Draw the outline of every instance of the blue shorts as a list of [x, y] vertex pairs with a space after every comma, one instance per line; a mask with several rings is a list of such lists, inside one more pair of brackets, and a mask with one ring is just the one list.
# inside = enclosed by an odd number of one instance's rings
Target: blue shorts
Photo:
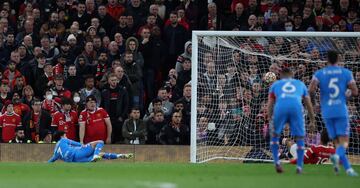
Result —
[[274, 112], [272, 133], [274, 133], [278, 135], [280, 135], [286, 123], [289, 123], [292, 136], [296, 136], [303, 137], [305, 136], [305, 132], [304, 119], [303, 114], [301, 110], [296, 110], [294, 111], [280, 111]]
[[348, 117], [341, 117], [339, 118], [324, 118], [325, 125], [327, 129], [328, 135], [330, 139], [334, 139], [338, 136], [349, 136], [349, 132], [350, 128], [349, 121]]
[[88, 144], [82, 147], [77, 147], [74, 152], [75, 152], [74, 159], [73, 157], [73, 162], [91, 162], [91, 161], [93, 158], [94, 153], [94, 149], [92, 148], [90, 144]]

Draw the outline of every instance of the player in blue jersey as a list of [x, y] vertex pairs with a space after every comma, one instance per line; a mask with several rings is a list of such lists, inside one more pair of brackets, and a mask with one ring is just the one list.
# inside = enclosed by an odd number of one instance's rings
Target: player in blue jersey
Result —
[[320, 103], [323, 119], [328, 132], [329, 138], [333, 140], [336, 147], [336, 153], [332, 156], [330, 158], [334, 166], [335, 173], [338, 174], [339, 168], [339, 161], [341, 161], [346, 171], [349, 176], [357, 176], [357, 173], [352, 169], [349, 161], [346, 155], [346, 149], [348, 145], [349, 133], [349, 119], [347, 107], [347, 97], [356, 96], [358, 95], [358, 90], [351, 71], [343, 67], [338, 66], [338, 53], [334, 51], [328, 51], [328, 65], [325, 67], [315, 72], [309, 87], [309, 92], [312, 97], [316, 91], [318, 84], [320, 89]]
[[48, 162], [54, 162], [59, 159], [65, 162], [95, 162], [103, 158], [106, 159], [119, 159], [117, 158], [125, 159], [129, 159], [133, 157], [133, 153], [126, 154], [104, 153], [100, 151], [104, 145], [104, 141], [96, 141], [83, 145], [80, 143], [66, 138], [65, 133], [61, 131], [54, 134], [55, 140], [58, 140], [52, 157]]
[[305, 105], [307, 109], [310, 120], [310, 125], [314, 127], [315, 118], [310, 98], [305, 84], [301, 81], [292, 78], [293, 75], [290, 69], [284, 68], [281, 72], [281, 79], [272, 84], [269, 91], [268, 104], [268, 113], [271, 123], [272, 121], [271, 130], [271, 139], [270, 143], [276, 171], [279, 173], [283, 172], [279, 159], [279, 141], [281, 133], [286, 124], [289, 123], [291, 133], [295, 138], [297, 146], [297, 166], [296, 171], [299, 175], [302, 173], [304, 157], [304, 144], [305, 130], [302, 101], [304, 98]]

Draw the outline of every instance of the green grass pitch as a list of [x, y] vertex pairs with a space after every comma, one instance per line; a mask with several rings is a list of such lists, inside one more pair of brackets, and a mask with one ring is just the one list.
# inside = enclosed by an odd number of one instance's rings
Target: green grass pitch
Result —
[[[284, 165], [285, 169], [285, 174], [276, 174], [272, 164], [243, 164], [239, 163], [211, 164], [176, 164], [142, 163], [110, 163], [101, 161], [96, 163], [85, 163], [81, 164], [57, 163], [53, 164], [41, 163], [0, 163], [0, 187], [7, 188], [69, 188], [73, 187], [80, 188], [126, 188], [130, 187], [139, 188], [187, 188], [191, 187], [198, 188], [209, 188], [213, 187], [220, 188], [226, 187], [263, 188], [279, 188], [284, 187], [288, 188], [295, 187], [310, 188], [314, 187], [319, 188], [348, 188], [360, 186], [360, 177], [347, 177], [342, 170], [340, 176], [334, 176], [331, 165], [313, 166], [306, 165], [304, 174], [300, 175], [295, 175], [295, 166], [291, 165]], [[354, 166], [355, 170], [360, 171], [360, 166]]]

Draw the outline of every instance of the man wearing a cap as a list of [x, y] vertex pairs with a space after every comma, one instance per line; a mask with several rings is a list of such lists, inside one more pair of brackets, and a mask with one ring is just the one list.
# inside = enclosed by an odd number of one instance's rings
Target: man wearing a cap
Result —
[[21, 117], [17, 114], [14, 111], [14, 107], [12, 102], [10, 101], [9, 101], [5, 104], [4, 109], [5, 107], [6, 111], [3, 115], [0, 116], [0, 129], [2, 133], [1, 135], [2, 139], [1, 138], [2, 142], [7, 143], [11, 140], [15, 138], [15, 129], [22, 126], [21, 119]]
[[62, 108], [61, 110], [54, 113], [51, 125], [53, 127], [55, 127], [55, 130], [60, 131], [64, 131], [66, 135], [67, 138], [77, 141], [78, 140], [77, 138], [76, 129], [78, 121], [78, 117], [76, 112], [72, 110], [72, 100], [67, 98], [62, 98]]
[[85, 144], [94, 141], [98, 140], [102, 140], [108, 144], [112, 143], [111, 142], [112, 126], [109, 115], [108, 114], [103, 108], [97, 108], [96, 105], [96, 98], [92, 95], [91, 95], [86, 98], [86, 108], [80, 113], [79, 120], [79, 131], [80, 143]]

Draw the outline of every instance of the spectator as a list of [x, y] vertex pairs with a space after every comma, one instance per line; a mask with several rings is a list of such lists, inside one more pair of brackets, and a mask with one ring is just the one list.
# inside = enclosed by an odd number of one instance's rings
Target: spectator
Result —
[[[11, 101], [13, 105], [14, 112], [22, 118], [27, 115], [30, 111], [30, 107], [25, 104], [21, 102], [20, 94], [15, 92], [12, 93], [12, 97]], [[5, 110], [4, 108], [3, 112]]]
[[115, 0], [109, 0], [107, 5], [106, 6], [107, 13], [115, 20], [116, 20], [120, 17], [119, 16], [123, 15], [124, 11], [125, 13], [125, 8]]
[[[173, 111], [173, 103], [169, 101], [169, 98], [167, 93], [166, 88], [163, 87], [158, 90], [157, 98], [161, 100], [162, 102], [162, 110], [164, 113], [166, 119], [171, 116], [171, 115]], [[148, 112], [152, 112], [154, 107], [152, 103], [150, 103], [148, 108]]]
[[97, 15], [98, 13], [97, 17], [99, 20], [100, 24], [105, 30], [107, 34], [111, 34], [111, 30], [112, 28], [116, 23], [116, 21], [115, 21], [117, 17], [115, 18], [112, 17], [108, 12], [105, 5], [99, 5], [98, 8]]
[[21, 127], [22, 125], [20, 116], [14, 112], [14, 108], [13, 103], [9, 101], [9, 102], [5, 104], [4, 109], [5, 107], [6, 111], [3, 115], [0, 116], [0, 127], [2, 134], [1, 133], [2, 142], [7, 143], [13, 139], [15, 138], [15, 131], [17, 127]]
[[41, 26], [41, 28], [39, 32], [40, 36], [48, 35], [51, 27], [55, 28], [56, 34], [60, 35], [64, 34], [66, 28], [65, 27], [62, 23], [59, 23], [59, 14], [56, 12], [52, 12], [50, 17], [49, 22], [45, 23]]
[[129, 115], [129, 119], [125, 120], [125, 121], [122, 128], [122, 132], [123, 136], [125, 139], [125, 143], [128, 144], [145, 144], [146, 132], [147, 134], [145, 124], [141, 118], [140, 120], [140, 109], [136, 107], [134, 107], [131, 109], [131, 113]]
[[60, 98], [64, 97], [67, 98], [71, 98], [71, 92], [65, 88], [64, 89], [63, 83], [64, 85], [64, 76], [60, 74], [54, 76], [54, 86], [49, 89], [51, 90], [53, 97], [54, 95], [54, 99], [60, 101]]
[[117, 60], [113, 60], [111, 63], [111, 68], [107, 69], [107, 71], [103, 76], [100, 81], [98, 87], [100, 88], [98, 89], [103, 89], [108, 83], [108, 76], [112, 73], [114, 73], [115, 68], [119, 66], [121, 66], [120, 60], [116, 59]]
[[162, 111], [162, 100], [161, 100], [157, 98], [156, 98], [154, 99], [153, 99], [151, 103], [153, 104], [153, 108], [152, 111], [146, 111], [148, 112], [144, 115], [143, 119], [145, 123], [146, 122], [152, 118], [153, 118], [155, 114], [153, 114], [157, 111]]
[[45, 98], [42, 103], [42, 109], [47, 111], [52, 115], [56, 112], [60, 110], [60, 104], [56, 101], [55, 100], [54, 98], [53, 100], [53, 95], [51, 90], [49, 89], [48, 88], [45, 92], [45, 94], [44, 98]]
[[176, 12], [171, 12], [170, 17], [171, 24], [167, 26], [165, 26], [164, 31], [164, 42], [168, 44], [168, 56], [166, 62], [168, 63], [164, 66], [163, 71], [163, 76], [171, 68], [175, 66], [177, 56], [182, 52], [183, 52], [183, 49], [184, 45], [188, 38], [188, 34], [185, 28], [182, 26], [178, 24], [178, 17]]
[[69, 89], [70, 93], [71, 92], [79, 91], [82, 86], [84, 85], [84, 81], [82, 77], [80, 77], [77, 73], [76, 66], [73, 64], [69, 66], [68, 71], [68, 75], [65, 81], [64, 82], [64, 87]]
[[51, 123], [52, 119], [50, 115], [47, 111], [41, 109], [41, 101], [38, 99], [33, 99], [31, 107], [32, 107], [32, 109], [23, 119], [23, 124], [25, 127], [25, 131], [26, 139], [32, 140], [33, 142], [37, 143], [41, 140], [43, 140], [43, 137], [39, 136], [41, 135], [43, 136], [45, 132], [47, 133], [51, 128]]
[[130, 5], [129, 3], [126, 9], [126, 14], [132, 16], [134, 21], [134, 25], [137, 29], [138, 28], [143, 20], [146, 16], [147, 9], [143, 6], [144, 3], [142, 1], [138, 0], [130, 0]]
[[31, 141], [26, 139], [25, 136], [25, 130], [23, 126], [19, 127], [16, 127], [15, 132], [15, 138], [9, 141], [9, 143], [30, 143]]
[[181, 124], [181, 116], [182, 118], [181, 112], [174, 112], [171, 117], [172, 117], [171, 120], [168, 125], [165, 125], [162, 130], [161, 133], [160, 139], [162, 144], [177, 145], [188, 145], [190, 141], [190, 131], [188, 127]]
[[177, 86], [181, 89], [183, 89], [186, 83], [189, 83], [187, 82], [191, 81], [191, 60], [187, 58], [185, 58], [182, 64], [182, 72], [181, 70], [178, 74], [177, 82]]
[[192, 51], [192, 45], [191, 41], [187, 41], [185, 44], [184, 49], [184, 53], [179, 56], [178, 57], [176, 63], [175, 68], [178, 73], [182, 70], [183, 70], [182, 63], [184, 62], [185, 58], [190, 59], [191, 59]]
[[135, 62], [133, 58], [133, 54], [131, 51], [127, 51], [125, 54], [124, 61], [122, 64], [122, 66], [126, 75], [127, 75], [131, 83], [131, 90], [132, 100], [131, 98], [132, 103], [130, 104], [137, 106], [138, 106], [141, 104], [140, 97], [143, 92], [142, 85], [142, 71], [139, 65]]
[[96, 88], [95, 87], [95, 80], [93, 76], [89, 75], [85, 77], [85, 87], [80, 90], [79, 92], [80, 96], [80, 104], [85, 105], [87, 97], [92, 96], [96, 98], [96, 107], [99, 107], [101, 103], [101, 92]]
[[[141, 52], [138, 51], [139, 44], [138, 40], [134, 37], [131, 37], [126, 40], [126, 51], [130, 51], [133, 55], [133, 59], [135, 62], [141, 69], [142, 70], [144, 66], [144, 60], [142, 55]], [[126, 57], [126, 54], [125, 55]]]
[[90, 95], [90, 96], [86, 97], [86, 106], [85, 110], [80, 113], [79, 120], [79, 133], [80, 143], [86, 144], [87, 143], [98, 140], [103, 140], [107, 144], [111, 144], [112, 127], [110, 119], [108, 113], [102, 108], [98, 108], [96, 107], [97, 103], [96, 99], [94, 96]]
[[78, 22], [80, 27], [79, 28], [83, 31], [87, 30], [86, 29], [90, 24], [90, 15], [88, 15], [86, 11], [86, 7], [84, 3], [85, 2], [80, 1], [77, 6], [76, 11], [72, 11], [70, 18], [70, 23], [73, 23], [74, 21]]
[[240, 30], [241, 27], [246, 25], [247, 24], [247, 20], [248, 16], [246, 10], [245, 12], [244, 5], [241, 3], [237, 3], [235, 6], [234, 12], [232, 14], [228, 19], [226, 22], [226, 29], [228, 30], [232, 30], [236, 29]]
[[[164, 113], [160, 110], [158, 110], [153, 112], [153, 116], [147, 120], [145, 121], [147, 129], [147, 139], [146, 144], [161, 144], [160, 139], [160, 134], [163, 127], [167, 125], [166, 124], [164, 117]], [[160, 106], [161, 108], [161, 105]]]
[[154, 26], [151, 31], [147, 28], [143, 28], [140, 41], [139, 50], [143, 56], [144, 60], [144, 73], [143, 71], [144, 77], [144, 81], [145, 89], [148, 101], [150, 101], [155, 98], [156, 92], [156, 88], [160, 87], [162, 81], [158, 78], [161, 77], [161, 67], [164, 65], [166, 56], [166, 47], [164, 42], [161, 38], [161, 30], [158, 26]]
[[123, 141], [122, 134], [122, 126], [127, 115], [127, 114], [129, 107], [129, 100], [128, 102], [129, 97], [127, 92], [125, 88], [120, 86], [118, 83], [119, 81], [116, 75], [112, 73], [108, 76], [108, 86], [104, 88], [104, 89], [101, 94], [102, 96], [102, 105], [107, 112], [109, 112], [109, 116], [111, 121], [113, 131], [112, 132], [112, 143], [117, 143]]
[[64, 131], [65, 133], [67, 138], [73, 140], [77, 141], [78, 140], [77, 133], [78, 121], [78, 117], [77, 112], [73, 111], [72, 108], [72, 100], [67, 98], [62, 98], [61, 105], [61, 110], [56, 111], [52, 116], [52, 120], [51, 125], [57, 131]]
[[217, 13], [217, 5], [214, 3], [209, 3], [207, 7], [208, 9], [208, 15], [207, 15], [202, 18], [201, 19], [199, 25], [200, 29], [205, 30], [222, 30], [226, 27], [224, 25], [224, 20], [223, 16]]
[[22, 100], [21, 102], [29, 106], [31, 106], [31, 103], [34, 98], [34, 92], [33, 88], [29, 85], [28, 85], [24, 87], [22, 91]]
[[121, 33], [125, 39], [126, 39], [131, 36], [130, 30], [127, 24], [127, 16], [125, 15], [120, 15], [118, 19], [117, 18], [118, 22], [118, 25], [114, 26], [113, 27], [111, 31], [110, 36], [114, 36], [116, 32], [117, 33]]

